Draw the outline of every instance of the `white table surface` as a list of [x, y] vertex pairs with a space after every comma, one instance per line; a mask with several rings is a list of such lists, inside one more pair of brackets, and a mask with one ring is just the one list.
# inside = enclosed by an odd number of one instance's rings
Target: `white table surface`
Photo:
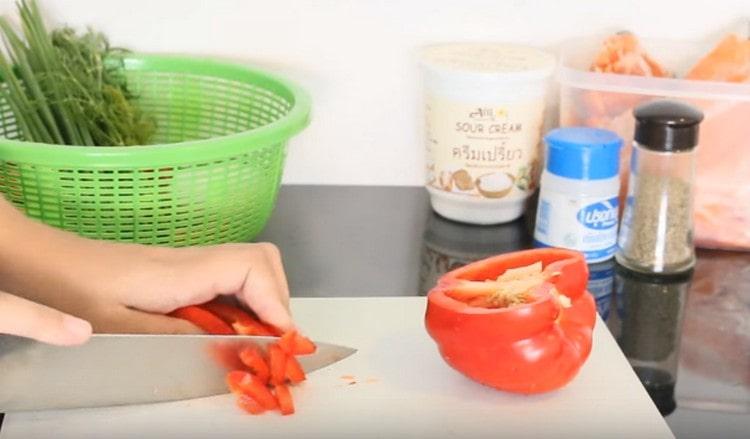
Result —
[[[450, 368], [443, 362], [423, 326], [425, 297], [383, 297], [379, 298], [311, 298], [293, 299], [292, 308], [297, 324], [313, 339], [352, 346], [359, 350], [355, 355], [308, 376], [308, 381], [293, 389], [297, 414], [285, 417], [273, 413], [251, 417], [237, 409], [231, 394], [176, 402], [135, 406], [7, 414], [3, 424], [0, 439], [67, 438], [104, 437], [108, 438], [155, 437], [163, 438], [224, 437], [262, 438], [312, 437], [326, 438], [349, 437], [403, 437], [426, 438], [453, 437], [548, 437], [669, 438], [673, 436], [601, 320], [597, 321], [592, 354], [574, 381], [560, 391], [536, 396], [522, 396], [503, 393], [472, 382]], [[341, 378], [352, 374], [355, 384]]]

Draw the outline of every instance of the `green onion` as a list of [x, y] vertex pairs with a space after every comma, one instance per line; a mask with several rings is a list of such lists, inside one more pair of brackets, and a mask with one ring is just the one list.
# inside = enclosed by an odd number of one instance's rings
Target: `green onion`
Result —
[[17, 32], [5, 17], [0, 17], [0, 31], [7, 53], [0, 53], [0, 99], [9, 105], [22, 140], [47, 143], [89, 146], [120, 146], [148, 144], [156, 128], [154, 119], [143, 113], [137, 106], [137, 97], [129, 90], [124, 70], [124, 61], [127, 51], [111, 47], [104, 35], [90, 29], [80, 36], [71, 28], [65, 27], [48, 32], [35, 0], [21, 0], [17, 5], [21, 23], [21, 33]]

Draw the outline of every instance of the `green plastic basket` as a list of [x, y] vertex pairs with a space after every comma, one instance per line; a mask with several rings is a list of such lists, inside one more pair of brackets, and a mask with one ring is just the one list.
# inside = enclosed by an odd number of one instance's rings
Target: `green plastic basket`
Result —
[[29, 215], [51, 225], [94, 238], [178, 246], [251, 240], [262, 230], [273, 210], [282, 174], [287, 141], [306, 126], [309, 120], [310, 102], [308, 95], [295, 86], [272, 75], [238, 65], [208, 60], [167, 56], [136, 56], [126, 60], [129, 84], [139, 96], [140, 107], [155, 117], [158, 125], [154, 145], [126, 147], [88, 147], [53, 145], [18, 141], [18, 128], [7, 103], [0, 101], [0, 190], [13, 203]]

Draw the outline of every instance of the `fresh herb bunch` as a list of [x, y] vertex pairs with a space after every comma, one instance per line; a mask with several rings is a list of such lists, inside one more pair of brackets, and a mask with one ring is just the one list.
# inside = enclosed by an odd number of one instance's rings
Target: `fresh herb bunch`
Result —
[[0, 93], [12, 110], [22, 140], [58, 144], [89, 146], [123, 146], [148, 144], [156, 128], [154, 120], [138, 108], [135, 95], [129, 90], [124, 72], [124, 57], [128, 51], [111, 47], [104, 35], [90, 29], [81, 36], [67, 26], [48, 33], [35, 0], [21, 0], [17, 5], [21, 21], [23, 38], [13, 28], [5, 17], [0, 17], [0, 27], [7, 54], [0, 53], [0, 71], [4, 84], [0, 88]]

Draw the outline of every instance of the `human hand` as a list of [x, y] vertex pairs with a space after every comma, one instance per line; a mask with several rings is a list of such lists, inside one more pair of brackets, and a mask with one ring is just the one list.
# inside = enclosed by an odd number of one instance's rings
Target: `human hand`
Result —
[[[283, 330], [291, 329], [293, 325], [288, 309], [289, 293], [279, 251], [272, 243], [236, 244], [182, 248], [157, 247], [92, 240], [48, 226], [28, 218], [0, 196], [0, 290], [12, 293], [17, 297], [4, 300], [17, 308], [21, 297], [89, 321], [95, 332], [122, 333], [180, 333], [201, 332], [198, 328], [184, 320], [172, 318], [164, 315], [180, 307], [206, 302], [220, 295], [236, 295], [239, 300], [258, 314], [261, 319]], [[42, 313], [41, 308], [27, 307], [27, 314], [33, 318], [34, 313]], [[10, 328], [34, 324], [16, 320]], [[46, 307], [45, 316], [53, 312]], [[16, 332], [32, 330], [17, 328]], [[57, 337], [53, 334], [44, 337]]]
[[4, 292], [0, 292], [0, 334], [10, 334], [35, 339], [42, 342], [58, 345], [75, 345], [83, 343], [88, 340], [92, 332], [91, 324], [86, 321], [45, 306], [15, 296]]
[[[54, 252], [40, 260], [39, 251], [33, 263], [24, 262], [24, 267], [16, 266], [2, 275], [5, 287], [29, 299], [86, 319], [92, 324], [95, 332], [118, 333], [199, 333], [199, 329], [190, 323], [163, 315], [180, 307], [206, 302], [220, 295], [236, 295], [239, 300], [258, 314], [262, 320], [282, 329], [290, 329], [293, 325], [288, 309], [289, 293], [279, 251], [273, 244], [229, 244], [213, 246], [178, 248], [155, 247], [89, 240], [55, 230], [58, 242]], [[28, 260], [22, 256], [18, 261]]]

